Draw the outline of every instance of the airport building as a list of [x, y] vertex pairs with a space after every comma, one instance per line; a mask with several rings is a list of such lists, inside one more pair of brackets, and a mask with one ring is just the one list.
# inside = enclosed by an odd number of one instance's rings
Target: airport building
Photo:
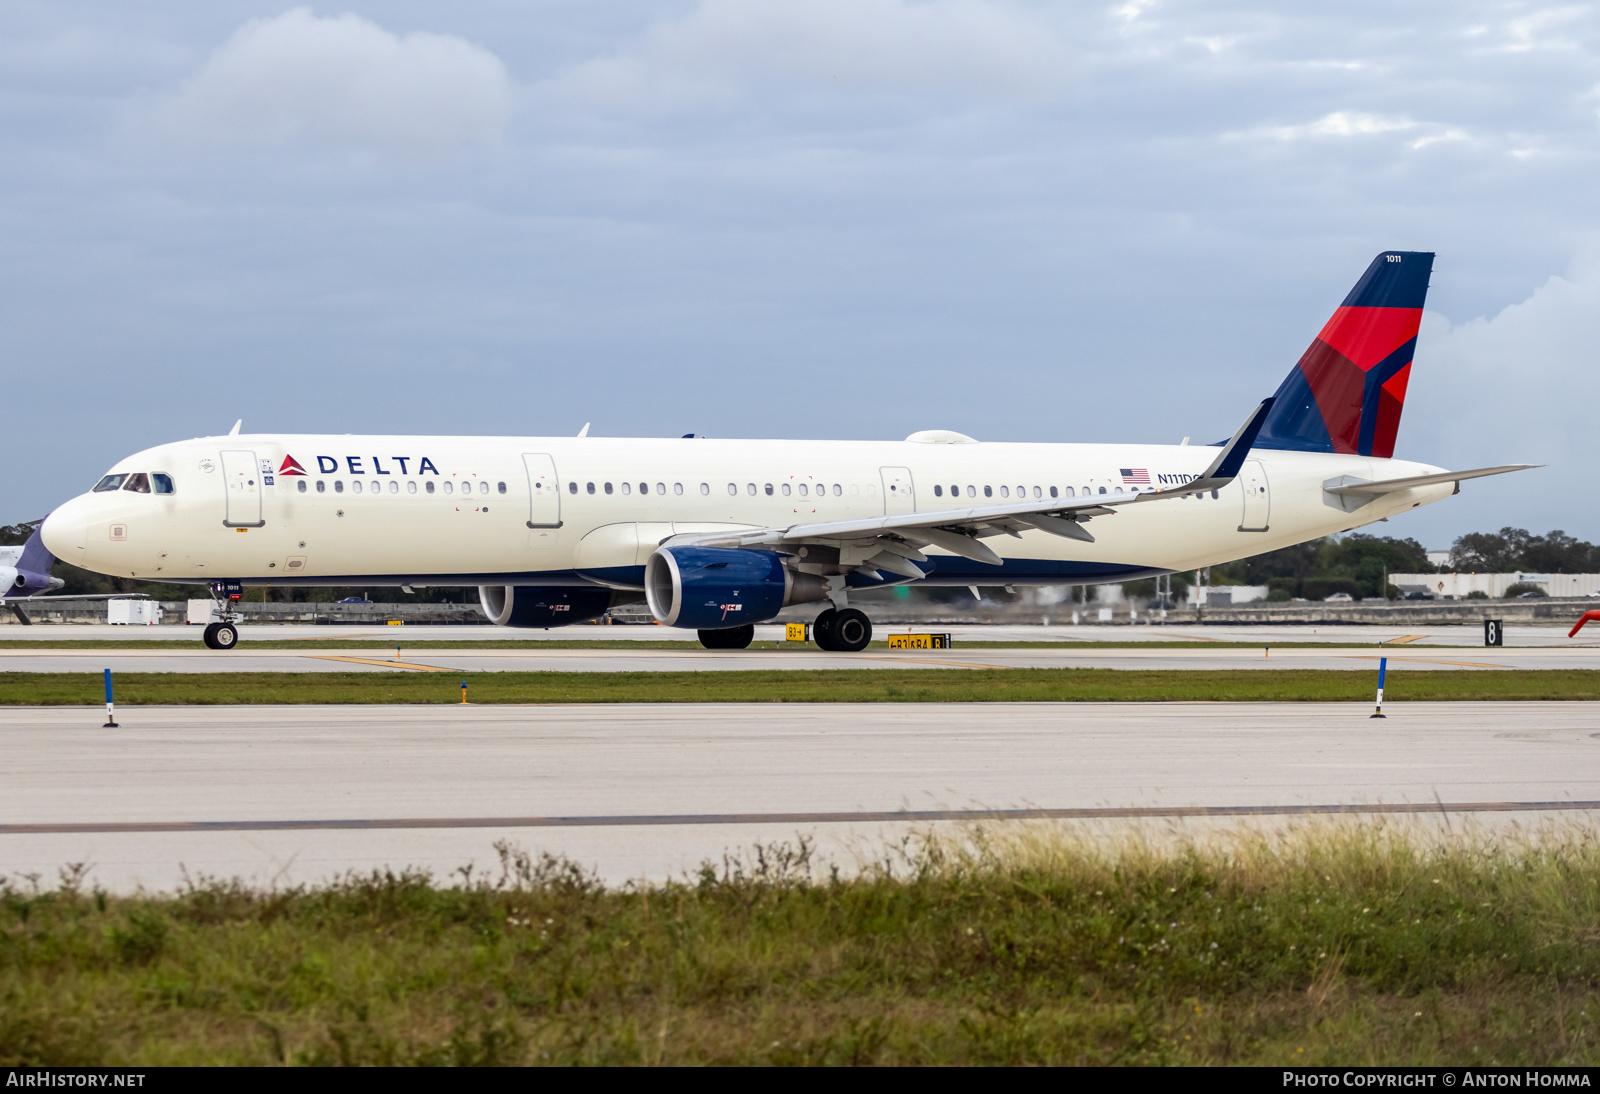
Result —
[[1502, 598], [1514, 584], [1528, 584], [1536, 586], [1552, 597], [1576, 597], [1600, 594], [1600, 574], [1549, 574], [1522, 572], [1498, 573], [1457, 573], [1412, 574], [1394, 573], [1389, 574], [1389, 582], [1405, 591], [1424, 590], [1439, 598], [1466, 599], [1471, 592], [1480, 592], [1493, 599]]

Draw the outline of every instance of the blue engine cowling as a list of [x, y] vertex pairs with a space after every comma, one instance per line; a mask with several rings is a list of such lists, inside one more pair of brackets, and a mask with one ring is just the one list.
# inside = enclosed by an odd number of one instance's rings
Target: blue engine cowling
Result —
[[[773, 618], [788, 603], [821, 598], [823, 583], [820, 578], [788, 571], [781, 555], [770, 551], [685, 546], [660, 548], [650, 557], [645, 570], [645, 594], [652, 613], [662, 625], [700, 629], [721, 629], [757, 623]], [[797, 583], [803, 587], [805, 595], [797, 597]]]
[[544, 628], [564, 626], [597, 618], [614, 605], [636, 599], [610, 589], [591, 586], [560, 587], [556, 586], [495, 586], [479, 586], [480, 602], [489, 622], [502, 626], [525, 628]]

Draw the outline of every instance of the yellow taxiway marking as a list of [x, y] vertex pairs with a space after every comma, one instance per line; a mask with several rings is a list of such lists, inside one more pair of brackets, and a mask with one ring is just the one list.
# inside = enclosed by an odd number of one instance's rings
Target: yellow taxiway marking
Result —
[[948, 667], [959, 667], [989, 669], [1008, 667], [999, 665], [926, 660], [921, 658], [902, 658], [873, 656], [862, 659], [868, 659], [902, 664], [921, 665], [936, 665]]
[[1184, 634], [1177, 634], [1166, 632], [1150, 632], [1163, 637], [1183, 639], [1187, 641], [1218, 642], [1225, 641], [1225, 639], [1205, 636]]
[[[1400, 662], [1409, 662], [1451, 665], [1463, 667], [1490, 668], [1509, 668], [1510, 666], [1499, 664], [1403, 657], [1389, 657], [1388, 660]], [[1380, 660], [1379, 656], [1365, 655], [1346, 658], [1353, 659]]]
[[1384, 644], [1395, 645], [1412, 643], [1427, 637], [1427, 635], [1408, 635], [1392, 639], [1379, 644]]
[[308, 655], [316, 659], [363, 664], [381, 667], [405, 669], [417, 671], [450, 672], [459, 671], [448, 667], [432, 666], [389, 660], [380, 660], [341, 656], [330, 656]]

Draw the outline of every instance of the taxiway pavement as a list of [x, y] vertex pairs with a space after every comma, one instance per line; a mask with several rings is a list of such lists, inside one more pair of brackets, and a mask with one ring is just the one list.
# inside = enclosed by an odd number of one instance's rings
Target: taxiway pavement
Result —
[[1339, 807], [1392, 808], [1444, 820], [1450, 811], [1529, 819], [1558, 816], [1592, 828], [1600, 813], [1600, 703], [1394, 703], [1386, 720], [1371, 720], [1366, 704], [1076, 704], [640, 705], [505, 707], [150, 707], [119, 710], [120, 729], [103, 728], [104, 711], [90, 708], [0, 708], [0, 873], [52, 879], [64, 863], [87, 863], [91, 881], [119, 891], [173, 888], [185, 875], [235, 877], [266, 885], [320, 880], [349, 870], [418, 866], [444, 877], [469, 862], [492, 865], [496, 840], [573, 857], [612, 881], [680, 875], [731, 850], [811, 833], [834, 855], [875, 848], [916, 820], [902, 811], [1073, 810], [1087, 817], [1169, 816], [1198, 808], [1268, 816]]

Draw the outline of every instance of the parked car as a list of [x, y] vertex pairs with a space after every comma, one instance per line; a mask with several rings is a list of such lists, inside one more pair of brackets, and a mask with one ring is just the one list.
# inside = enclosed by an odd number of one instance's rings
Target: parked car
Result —
[[1336, 592], [1329, 595], [1325, 598], [1325, 603], [1340, 602], [1353, 602], [1354, 598], [1351, 594], [1344, 592]]
[[1429, 601], [1435, 599], [1434, 594], [1419, 590], [1414, 590], [1404, 594], [1401, 599], [1411, 601]]
[[1549, 595], [1543, 590], [1530, 590], [1519, 594], [1518, 599], [1544, 598]]
[[363, 597], [354, 596], [341, 599], [338, 603], [345, 604], [368, 604], [373, 602]]
[[1171, 610], [1177, 608], [1177, 603], [1171, 599], [1161, 598], [1152, 598], [1146, 604], [1146, 608], [1150, 610]]

